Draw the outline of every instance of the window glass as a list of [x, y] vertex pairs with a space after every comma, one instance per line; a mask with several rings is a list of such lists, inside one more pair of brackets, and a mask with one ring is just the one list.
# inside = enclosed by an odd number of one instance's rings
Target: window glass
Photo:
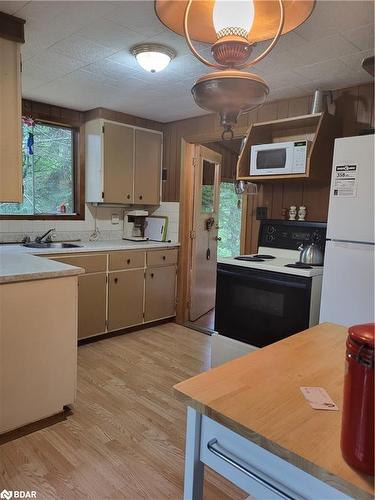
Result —
[[225, 257], [238, 256], [240, 252], [241, 222], [242, 204], [242, 199], [235, 192], [233, 183], [229, 182], [220, 182], [220, 188], [219, 211], [219, 230], [218, 234], [221, 239], [218, 243], [218, 257]]
[[24, 197], [22, 203], [0, 203], [0, 215], [36, 215], [71, 214], [75, 213], [74, 200], [74, 132], [72, 128], [58, 126], [42, 123], [31, 123], [23, 123], [23, 189]]

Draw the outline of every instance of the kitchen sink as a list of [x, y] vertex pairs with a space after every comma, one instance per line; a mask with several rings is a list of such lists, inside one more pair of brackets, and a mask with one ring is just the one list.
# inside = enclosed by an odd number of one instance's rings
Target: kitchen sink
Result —
[[74, 243], [54, 242], [31, 242], [29, 243], [24, 243], [23, 246], [30, 248], [35, 248], [46, 249], [50, 248], [57, 249], [62, 248], [60, 249], [73, 248], [77, 248], [81, 247], [81, 245], [73, 244]]

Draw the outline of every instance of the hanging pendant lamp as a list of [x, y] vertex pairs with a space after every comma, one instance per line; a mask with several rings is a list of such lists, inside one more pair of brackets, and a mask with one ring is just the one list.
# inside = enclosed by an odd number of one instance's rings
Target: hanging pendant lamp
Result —
[[[236, 124], [239, 115], [263, 105], [269, 92], [266, 82], [260, 76], [242, 70], [253, 66], [269, 54], [276, 44], [281, 35], [291, 31], [303, 23], [310, 16], [316, 0], [155, 0], [155, 11], [161, 22], [177, 34], [184, 35], [187, 43], [194, 56], [204, 64], [217, 70], [198, 79], [191, 90], [196, 103], [205, 110], [218, 113], [224, 130], [222, 138], [233, 138], [232, 126]], [[215, 62], [208, 61], [194, 47], [192, 40], [212, 44], [211, 52]], [[258, 56], [249, 62], [254, 43], [271, 39], [268, 47]]]

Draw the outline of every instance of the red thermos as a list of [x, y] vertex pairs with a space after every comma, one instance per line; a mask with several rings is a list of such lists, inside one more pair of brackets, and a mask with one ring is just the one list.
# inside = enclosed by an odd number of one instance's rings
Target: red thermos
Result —
[[348, 336], [346, 344], [346, 359], [341, 437], [341, 448], [343, 456], [347, 463], [359, 471], [367, 474], [374, 475], [374, 340], [375, 326], [372, 322], [368, 324], [356, 325], [348, 329]]

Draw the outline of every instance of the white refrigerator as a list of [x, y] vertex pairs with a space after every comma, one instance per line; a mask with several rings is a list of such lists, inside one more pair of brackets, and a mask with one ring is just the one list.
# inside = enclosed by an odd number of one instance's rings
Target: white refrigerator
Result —
[[336, 139], [334, 151], [328, 218], [320, 317], [320, 322], [328, 321], [347, 326], [375, 321], [374, 316], [374, 212], [374, 135], [352, 137]]

